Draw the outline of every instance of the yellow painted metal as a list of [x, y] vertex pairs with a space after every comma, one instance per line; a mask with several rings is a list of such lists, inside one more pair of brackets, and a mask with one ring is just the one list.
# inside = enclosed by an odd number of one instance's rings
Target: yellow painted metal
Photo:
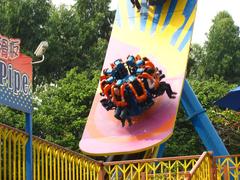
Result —
[[20, 180], [21, 176], [21, 144], [19, 140], [18, 142], [18, 177]]
[[55, 152], [51, 151], [50, 150], [49, 157], [50, 155], [49, 164], [49, 180], [52, 180], [53, 175], [52, 174], [52, 167], [53, 169], [52, 163], [53, 165], [52, 160], [52, 154]]
[[195, 180], [211, 180], [212, 174], [210, 173], [214, 172], [212, 170], [212, 155], [210, 153], [206, 152], [202, 154], [202, 155], [196, 164], [190, 172], [190, 178], [188, 179]]
[[[77, 153], [48, 142], [38, 138], [34, 137], [33, 144], [33, 165], [34, 180], [102, 180], [105, 178], [118, 180], [123, 179], [141, 180], [142, 179], [154, 180], [167, 179], [175, 179], [179, 180], [184, 179], [208, 179], [217, 178], [217, 180], [226, 179], [231, 179], [238, 180], [240, 176], [240, 155], [226, 156], [222, 156], [216, 157], [212, 160], [211, 154], [205, 153], [201, 156], [191, 156], [168, 158], [158, 158], [130, 161], [109, 162], [105, 163], [99, 162]], [[11, 179], [26, 180], [26, 147], [28, 136], [23, 132], [7, 126], [0, 124], [0, 179], [3, 180]], [[154, 156], [156, 149], [146, 152], [145, 157]]]
[[[16, 180], [16, 173], [17, 175], [16, 170], [16, 156], [17, 152], [16, 154], [16, 148], [17, 144], [16, 143], [18, 139], [16, 135], [16, 133], [14, 133], [13, 142], [13, 180]], [[1, 159], [0, 161], [1, 163]]]
[[239, 180], [240, 178], [240, 155], [233, 155], [231, 156], [222, 156], [214, 157], [214, 161], [216, 162], [216, 167], [215, 165], [216, 171], [217, 180], [225, 179], [229, 179]]
[[26, 148], [27, 140], [26, 139], [22, 139], [22, 146], [23, 144], [22, 149], [22, 164], [23, 176], [23, 180], [27, 179], [26, 178]]
[[37, 180], [46, 180], [50, 179], [57, 180], [73, 180], [77, 179], [94, 180], [98, 180], [98, 174], [100, 171], [100, 163], [96, 161], [84, 156], [77, 153], [61, 147], [57, 145], [43, 140], [38, 138], [34, 137], [33, 143], [34, 161], [34, 173], [33, 177]]
[[12, 154], [11, 152], [12, 148], [11, 150], [12, 146], [11, 148], [12, 141], [11, 143], [12, 139], [12, 133], [14, 132], [10, 131], [9, 134], [7, 141], [8, 141], [8, 174], [9, 180], [11, 180], [12, 176], [12, 165], [11, 161], [13, 160], [11, 158]]
[[109, 179], [140, 179], [138, 180], [145, 179], [184, 179], [185, 177], [185, 173], [186, 173], [191, 170], [196, 163], [199, 157], [200, 156], [186, 156], [188, 157], [164, 158], [155, 158], [147, 160], [142, 160], [118, 162], [112, 162], [104, 163], [104, 170]]
[[6, 125], [0, 124], [0, 179], [7, 180], [7, 179], [12, 180], [17, 180], [15, 179], [23, 180], [27, 177], [25, 177], [26, 171], [26, 162], [23, 158], [25, 158], [25, 154], [23, 152], [25, 151], [25, 147], [28, 139], [28, 136], [23, 132], [16, 129], [10, 127]]
[[7, 176], [7, 162], [6, 153], [7, 149], [6, 151], [7, 147], [6, 146], [6, 141], [8, 134], [6, 130], [4, 130], [3, 146], [3, 153], [4, 161], [3, 159], [4, 167], [4, 178], [3, 176], [4, 180], [6, 180]]
[[[98, 180], [99, 175], [100, 171], [100, 167], [101, 163], [72, 151], [69, 150], [35, 137], [34, 136], [33, 145], [33, 180], [75, 180], [79, 179], [94, 180]], [[16, 180], [26, 180], [26, 147], [28, 136], [23, 132], [10, 127], [5, 125], [0, 124], [0, 179], [3, 180], [11, 179]]]
[[[33, 155], [33, 174], [36, 174], [36, 149], [33, 144], [33, 153], [32, 151]], [[33, 176], [33, 180], [36, 180], [36, 176]]]

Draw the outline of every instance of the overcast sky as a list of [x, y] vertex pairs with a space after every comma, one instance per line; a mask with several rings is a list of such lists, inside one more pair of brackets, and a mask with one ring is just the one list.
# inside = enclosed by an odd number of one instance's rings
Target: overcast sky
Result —
[[[240, 26], [240, 0], [198, 0], [198, 6], [197, 15], [194, 28], [193, 37], [192, 41], [195, 43], [199, 43], [202, 44], [206, 39], [205, 33], [207, 33], [209, 29], [212, 24], [212, 20], [217, 13], [222, 10], [226, 10], [230, 13], [234, 20], [236, 25]], [[52, 0], [55, 5], [59, 6], [60, 4], [64, 4], [69, 5], [74, 4], [75, 0]], [[112, 8], [114, 8], [114, 4], [115, 6], [117, 0], [112, 0]]]

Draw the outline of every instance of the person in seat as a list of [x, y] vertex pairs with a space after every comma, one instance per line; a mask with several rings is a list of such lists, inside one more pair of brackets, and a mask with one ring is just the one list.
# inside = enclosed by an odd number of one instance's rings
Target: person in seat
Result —
[[114, 80], [113, 77], [109, 77], [108, 79], [105, 79], [100, 82], [101, 93], [100, 94], [101, 96], [105, 96], [107, 97], [100, 100], [100, 101], [103, 107], [108, 111], [113, 109], [116, 108], [115, 104], [110, 100], [112, 99], [111, 92], [111, 88]]
[[139, 106], [140, 106], [144, 109], [146, 109], [152, 106], [154, 103], [151, 96], [150, 95], [147, 91], [145, 87], [143, 82], [142, 82], [140, 78], [137, 78], [133, 76], [132, 76], [128, 79], [130, 80], [129, 85], [129, 87], [135, 98]]
[[133, 8], [136, 6], [138, 10], [139, 13], [141, 9], [141, 5], [138, 0], [130, 0], [133, 5]]
[[167, 83], [164, 81], [161, 80], [165, 77], [165, 76], [166, 75], [162, 74], [162, 72], [157, 69], [157, 71], [152, 71], [152, 69], [148, 69], [147, 72], [147, 73], [153, 77], [154, 77], [154, 78], [158, 84], [159, 85], [155, 86], [154, 91], [151, 92], [153, 93], [155, 97], [162, 95], [166, 92], [169, 98], [172, 98], [173, 99], [177, 97], [175, 96], [177, 93], [173, 91], [169, 83]]
[[126, 62], [130, 75], [135, 75], [136, 73], [137, 68], [138, 68], [135, 62], [135, 57], [131, 55], [130, 54], [127, 58], [127, 61]]
[[127, 75], [128, 77], [128, 72], [127, 68], [126, 68], [124, 63], [123, 63], [122, 59], [118, 59], [114, 61], [115, 69], [114, 67], [115, 75], [115, 76], [117, 80], [122, 79], [124, 79]]
[[123, 80], [118, 80], [114, 86], [113, 85], [111, 93], [112, 95], [112, 101], [116, 106], [115, 112], [114, 113], [114, 117], [121, 121], [123, 128], [125, 125], [125, 121], [127, 120], [129, 124], [130, 127], [132, 124], [131, 118], [129, 116], [128, 107], [128, 103], [126, 102], [125, 95], [125, 89], [126, 83], [123, 82]]

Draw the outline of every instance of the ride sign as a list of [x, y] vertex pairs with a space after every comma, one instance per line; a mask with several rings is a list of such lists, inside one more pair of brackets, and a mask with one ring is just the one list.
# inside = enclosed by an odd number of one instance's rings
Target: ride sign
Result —
[[20, 39], [10, 39], [6, 37], [0, 35], [0, 103], [11, 107], [18, 110], [28, 113], [32, 113], [32, 94], [31, 90], [32, 84], [32, 59], [25, 55], [20, 53]]

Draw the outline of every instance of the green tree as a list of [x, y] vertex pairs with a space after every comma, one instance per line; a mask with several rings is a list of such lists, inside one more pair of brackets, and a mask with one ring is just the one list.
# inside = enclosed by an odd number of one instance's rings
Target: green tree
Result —
[[1, 0], [0, 15], [0, 33], [3, 35], [15, 38], [19, 38], [21, 39], [23, 51], [28, 53], [33, 52], [39, 43], [39, 42], [43, 40], [46, 34], [46, 23], [49, 17], [49, 12], [51, 5], [48, 0], [17, 0], [19, 1], [11, 0]]
[[100, 72], [99, 71], [83, 72], [79, 73], [79, 68], [75, 68], [68, 72], [66, 77], [58, 81], [54, 84], [45, 85], [41, 87], [37, 88], [37, 92], [35, 94], [35, 109], [33, 118], [34, 122], [34, 134], [40, 137], [63, 146], [70, 148], [74, 150], [78, 150], [78, 144], [84, 129], [87, 117], [89, 113], [92, 103], [93, 98], [95, 94]]
[[203, 48], [198, 44], [191, 44], [190, 50], [188, 58], [187, 73], [187, 77], [189, 76], [191, 77], [198, 78], [200, 69], [198, 68], [201, 68], [201, 64], [204, 58], [205, 53], [204, 48]]
[[188, 155], [201, 154], [205, 149], [191, 122], [192, 121], [188, 120], [181, 106], [180, 107], [178, 111], [176, 123], [173, 135], [172, 136], [166, 143], [166, 148], [164, 152], [164, 156], [168, 157], [171, 156], [181, 156]]
[[43, 82], [44, 78], [48, 82], [62, 78], [65, 74], [65, 72], [76, 66], [81, 70], [88, 69], [100, 69], [102, 66], [111, 30], [111, 24], [113, 20], [113, 13], [108, 10], [109, 0], [92, 1], [78, 0], [75, 5], [69, 9], [63, 6], [57, 9], [52, 9], [48, 23], [48, 30], [47, 39], [49, 42], [50, 47], [46, 53], [46, 57], [47, 61], [43, 64], [40, 64], [36, 71], [38, 78], [38, 83]]
[[208, 39], [205, 43], [206, 55], [202, 63], [202, 74], [206, 79], [215, 75], [222, 77], [229, 82], [238, 82], [240, 79], [240, 46], [239, 31], [239, 27], [235, 26], [233, 20], [227, 11], [222, 11], [214, 18], [212, 27], [211, 27], [208, 35]]

